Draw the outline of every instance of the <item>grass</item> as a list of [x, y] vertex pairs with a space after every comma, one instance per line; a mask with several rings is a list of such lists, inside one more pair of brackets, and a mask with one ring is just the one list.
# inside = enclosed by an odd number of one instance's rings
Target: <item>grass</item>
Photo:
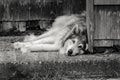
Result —
[[116, 78], [120, 77], [120, 64], [118, 60], [113, 60], [109, 61], [84, 61], [68, 62], [39, 62], [18, 64], [19, 63], [12, 64], [14, 63], [0, 64], [0, 69], [1, 67], [3, 71], [0, 72], [1, 74], [5, 74], [4, 75], [0, 75], [0, 80], [2, 79], [2, 77], [7, 79], [8, 80], [64, 80], [69, 79], [71, 80], [88, 78], [95, 79], [99, 79]]

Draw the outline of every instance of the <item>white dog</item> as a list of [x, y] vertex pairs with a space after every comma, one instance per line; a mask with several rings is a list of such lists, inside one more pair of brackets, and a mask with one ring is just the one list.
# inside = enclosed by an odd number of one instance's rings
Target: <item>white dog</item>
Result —
[[75, 15], [66, 15], [58, 17], [57, 17], [52, 25], [52, 27], [46, 32], [39, 36], [35, 36], [33, 35], [25, 37], [25, 40], [22, 42], [15, 42], [14, 44], [14, 48], [19, 49], [23, 52], [21, 53], [25, 53], [29, 51], [59, 51], [60, 54], [74, 55], [79, 54], [83, 54], [87, 47], [86, 44], [87, 46], [87, 37], [86, 37], [87, 35], [85, 16]]

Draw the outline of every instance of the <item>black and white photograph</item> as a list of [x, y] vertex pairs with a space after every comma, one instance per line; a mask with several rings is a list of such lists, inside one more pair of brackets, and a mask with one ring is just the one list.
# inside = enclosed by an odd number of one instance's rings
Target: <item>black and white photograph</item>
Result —
[[120, 80], [120, 0], [0, 0], [0, 80]]

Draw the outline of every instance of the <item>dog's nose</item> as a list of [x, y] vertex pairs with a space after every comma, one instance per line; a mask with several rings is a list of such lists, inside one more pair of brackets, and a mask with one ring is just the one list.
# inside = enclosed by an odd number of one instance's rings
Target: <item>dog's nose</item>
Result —
[[70, 57], [73, 52], [73, 50], [71, 49], [69, 50], [68, 51], [68, 57], [69, 55]]

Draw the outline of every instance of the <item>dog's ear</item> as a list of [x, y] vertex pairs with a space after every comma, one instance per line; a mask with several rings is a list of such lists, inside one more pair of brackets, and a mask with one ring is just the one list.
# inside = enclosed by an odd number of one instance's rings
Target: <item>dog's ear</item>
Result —
[[[86, 27], [84, 27], [81, 25], [75, 24], [74, 26], [73, 33], [78, 34], [87, 35], [87, 31]], [[82, 27], [81, 28], [81, 26], [82, 26]]]
[[82, 34], [83, 35], [87, 35], [87, 29], [83, 29]]
[[74, 32], [75, 34], [79, 34], [83, 32], [84, 31], [83, 27], [79, 26], [81, 25], [75, 24], [74, 27]]
[[76, 34], [80, 33], [79, 27], [77, 23], [76, 25], [75, 23], [73, 32]]

